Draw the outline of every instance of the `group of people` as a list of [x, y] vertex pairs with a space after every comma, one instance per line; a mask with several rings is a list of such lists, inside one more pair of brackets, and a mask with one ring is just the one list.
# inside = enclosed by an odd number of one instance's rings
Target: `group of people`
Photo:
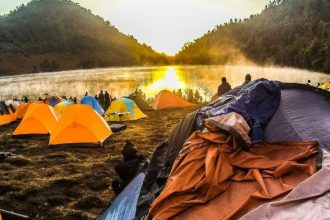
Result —
[[[95, 99], [98, 100], [99, 104], [101, 105], [103, 109], [108, 109], [110, 107], [111, 103], [113, 100], [112, 96], [107, 92], [109, 91], [105, 91], [104, 94], [102, 89], [98, 95], [95, 95]], [[85, 95], [86, 97], [88, 94], [88, 92], [86, 92]]]
[[199, 92], [198, 90], [188, 89], [184, 90], [184, 95], [182, 89], [178, 89], [176, 92], [174, 89], [173, 93], [182, 98], [190, 102], [194, 103], [199, 104], [203, 102], [203, 98]]
[[[226, 77], [222, 77], [222, 81], [218, 88], [217, 94], [218, 96], [219, 97], [224, 94], [231, 90], [231, 86], [227, 81]], [[250, 74], [248, 74], [245, 76], [245, 80], [241, 86], [244, 86], [251, 82], [252, 78]]]

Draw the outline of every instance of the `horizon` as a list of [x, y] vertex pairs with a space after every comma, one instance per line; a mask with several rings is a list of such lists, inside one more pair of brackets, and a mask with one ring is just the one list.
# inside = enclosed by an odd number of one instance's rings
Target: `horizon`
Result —
[[[133, 0], [109, 0], [97, 0], [92, 2], [88, 0], [73, 0], [73, 2], [79, 3], [81, 6], [91, 10], [93, 14], [98, 15], [107, 20], [121, 32], [125, 34], [134, 36], [140, 43], [144, 43], [151, 47], [156, 51], [171, 56], [175, 55], [183, 46], [186, 42], [190, 42], [202, 36], [210, 30], [212, 30], [215, 26], [223, 24], [234, 18], [243, 19], [248, 17], [253, 14], [258, 14], [263, 10], [268, 2], [268, 0], [258, 0], [252, 1], [240, 0], [233, 2], [229, 0], [182, 0], [178, 1], [174, 0], [169, 0], [165, 2], [161, 0], [142, 0], [138, 3]], [[2, 0], [2, 4], [0, 7], [0, 15], [7, 14], [17, 6], [30, 2], [30, 0]]]

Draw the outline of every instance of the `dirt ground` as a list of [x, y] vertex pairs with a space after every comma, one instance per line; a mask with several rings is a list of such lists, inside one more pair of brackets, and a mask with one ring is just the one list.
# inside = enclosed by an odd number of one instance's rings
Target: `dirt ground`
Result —
[[11, 152], [17, 155], [0, 160], [0, 208], [28, 215], [33, 219], [95, 219], [103, 209], [107, 207], [115, 197], [111, 187], [112, 180], [116, 175], [113, 168], [122, 157], [120, 153], [126, 140], [131, 140], [143, 156], [150, 157], [158, 143], [165, 139], [178, 122], [187, 114], [196, 109], [190, 108], [158, 111], [144, 111], [150, 117], [134, 122], [129, 122], [126, 130], [114, 134], [104, 143], [104, 147], [97, 147], [49, 148], [47, 136], [26, 138], [22, 139], [12, 138], [11, 134], [17, 126], [18, 122], [13, 123], [0, 128], [0, 152]]

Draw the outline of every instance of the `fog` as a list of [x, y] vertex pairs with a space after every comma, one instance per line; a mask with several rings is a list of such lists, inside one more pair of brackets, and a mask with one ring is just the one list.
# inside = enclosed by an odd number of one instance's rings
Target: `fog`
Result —
[[45, 93], [61, 96], [76, 96], [78, 99], [82, 97], [86, 91], [93, 96], [97, 94], [101, 90], [110, 92], [114, 97], [118, 97], [127, 96], [136, 89], [142, 89], [148, 98], [152, 98], [160, 91], [164, 89], [173, 90], [182, 89], [183, 91], [189, 88], [199, 91], [207, 101], [217, 90], [221, 77], [226, 77], [228, 81], [234, 88], [244, 82], [244, 78], [247, 73], [251, 74], [253, 79], [264, 78], [285, 82], [306, 83], [309, 79], [314, 86], [319, 82], [330, 82], [330, 75], [304, 70], [289, 68], [250, 66], [165, 66], [163, 67], [146, 67], [124, 68], [113, 68], [67, 71], [24, 75], [5, 77], [0, 77], [1, 99], [11, 99], [15, 97], [20, 98], [25, 95], [35, 99], [39, 97], [43, 97]]

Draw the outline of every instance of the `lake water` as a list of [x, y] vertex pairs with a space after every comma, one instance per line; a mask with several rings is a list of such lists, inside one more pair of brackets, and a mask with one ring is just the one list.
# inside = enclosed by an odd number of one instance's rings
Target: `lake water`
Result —
[[190, 88], [199, 91], [206, 100], [209, 100], [211, 96], [215, 93], [219, 84], [221, 77], [227, 77], [227, 81], [234, 87], [240, 85], [244, 80], [245, 74], [250, 73], [253, 79], [264, 78], [286, 82], [306, 83], [309, 79], [314, 86], [319, 82], [330, 82], [330, 75], [303, 70], [290, 68], [263, 67], [251, 66], [165, 66], [163, 67], [141, 67], [119, 68], [109, 68], [85, 70], [80, 70], [46, 73], [31, 74], [7, 77], [0, 77], [0, 99], [10, 99], [14, 97], [19, 97], [26, 96], [36, 98], [46, 93], [53, 95], [64, 96], [76, 96], [78, 99], [82, 97], [86, 91], [93, 95], [98, 94], [100, 90], [106, 90], [116, 97], [121, 97], [130, 94], [136, 89], [142, 89], [148, 98], [152, 98], [160, 91], [166, 89], [171, 91], [180, 89], [184, 90]]

